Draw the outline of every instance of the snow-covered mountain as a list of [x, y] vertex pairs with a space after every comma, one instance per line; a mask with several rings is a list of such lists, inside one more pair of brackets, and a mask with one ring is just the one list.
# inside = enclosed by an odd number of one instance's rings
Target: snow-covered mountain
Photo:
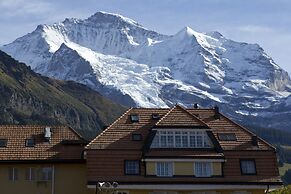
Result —
[[147, 29], [133, 20], [119, 15], [102, 12], [98, 12], [85, 20], [75, 19], [66, 19], [62, 22], [51, 25], [39, 25], [35, 31], [17, 39], [13, 42], [0, 48], [17, 59], [31, 65], [36, 72], [59, 79], [72, 80], [86, 84], [106, 96], [120, 103], [131, 106], [154, 107], [165, 107], [176, 103], [180, 103], [186, 106], [192, 106], [194, 102], [204, 106], [212, 106], [217, 104], [235, 119], [243, 122], [250, 118], [257, 117], [251, 121], [257, 122], [263, 126], [274, 127], [285, 129], [290, 126], [291, 106], [291, 81], [289, 75], [272, 60], [259, 45], [236, 42], [226, 38], [218, 32], [198, 33], [187, 26], [174, 35], [164, 35]]

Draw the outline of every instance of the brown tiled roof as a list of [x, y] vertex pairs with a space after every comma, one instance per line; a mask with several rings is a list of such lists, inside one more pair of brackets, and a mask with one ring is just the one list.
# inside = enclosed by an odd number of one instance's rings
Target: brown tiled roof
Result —
[[192, 127], [209, 128], [206, 123], [205, 123], [198, 118], [193, 114], [190, 113], [185, 109], [179, 105], [176, 105], [167, 112], [156, 124], [156, 126], [161, 127], [173, 127], [177, 126]]
[[[220, 112], [220, 118], [215, 120], [214, 115], [214, 109], [188, 109], [189, 112], [193, 114], [199, 115], [200, 119], [207, 123], [207, 125], [211, 128], [213, 133], [218, 141], [223, 150], [274, 150], [274, 147], [269, 144], [263, 140], [259, 138], [258, 139], [258, 146], [253, 146], [252, 143], [252, 135], [256, 135], [245, 128], [234, 122], [222, 114]], [[237, 139], [236, 141], [223, 141], [219, 140], [218, 135], [218, 133], [234, 133]]]
[[[88, 149], [142, 149], [144, 145], [146, 139], [151, 128], [156, 124], [157, 120], [152, 120], [152, 114], [155, 113], [161, 116], [161, 117], [165, 115], [170, 109], [159, 109], [137, 108], [132, 108], [128, 110], [119, 118], [111, 125], [100, 134], [85, 147]], [[140, 133], [142, 136], [142, 141], [131, 141], [131, 137], [133, 133]], [[139, 122], [131, 122], [130, 117], [131, 114], [139, 114]]]
[[[92, 141], [88, 144], [87, 149], [142, 149], [150, 130], [155, 127], [165, 125], [164, 127], [187, 126], [182, 123], [184, 122], [189, 124], [193, 127], [201, 125], [201, 128], [209, 127], [213, 133], [223, 150], [274, 150], [274, 148], [258, 137], [258, 146], [254, 146], [251, 141], [254, 134], [246, 129], [235, 123], [220, 113], [220, 119], [216, 119], [214, 116], [214, 109], [185, 109], [177, 104], [173, 109], [141, 108], [132, 108], [127, 111], [118, 119], [104, 131]], [[219, 141], [217, 134], [219, 133], [233, 133], [237, 136], [237, 141]], [[143, 141], [132, 141], [131, 138], [132, 133], [140, 133], [143, 137]], [[139, 122], [131, 122], [129, 117], [131, 114], [135, 114], [139, 115]], [[160, 115], [162, 119], [156, 120], [152, 119], [152, 113], [156, 113]]]
[[[7, 139], [8, 141], [6, 147], [0, 147], [0, 162], [12, 161], [43, 160], [53, 161], [72, 160], [80, 160], [82, 157], [82, 153], [84, 146], [85, 142], [83, 138], [72, 129], [68, 127], [62, 126], [51, 126], [52, 134], [51, 139], [49, 143], [44, 141], [44, 131], [46, 126], [32, 125], [0, 125], [0, 139]], [[32, 138], [35, 140], [35, 147], [26, 147], [24, 140]]]

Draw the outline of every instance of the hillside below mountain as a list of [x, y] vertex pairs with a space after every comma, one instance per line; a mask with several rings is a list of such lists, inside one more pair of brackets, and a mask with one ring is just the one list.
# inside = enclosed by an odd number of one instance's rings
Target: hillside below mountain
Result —
[[31, 124], [54, 125], [69, 125], [87, 138], [92, 138], [98, 131], [102, 130], [104, 126], [109, 124], [125, 111], [126, 108], [110, 101], [95, 91], [84, 85], [70, 81], [61, 81], [42, 76], [34, 72], [24, 64], [18, 62], [5, 53], [0, 50], [0, 124]]
[[120, 15], [102, 12], [98, 12], [84, 20], [72, 18], [52, 25], [40, 25], [32, 32], [0, 48], [17, 59], [30, 65], [33, 70], [44, 75], [63, 80], [73, 80], [88, 86], [114, 101], [128, 106], [151, 107], [167, 107], [177, 103], [188, 107], [198, 102], [203, 108], [218, 105], [226, 114], [238, 122], [263, 127], [290, 130], [291, 120], [291, 81], [289, 75], [265, 53], [259, 45], [237, 42], [226, 38], [218, 32], [199, 33], [188, 27], [184, 28], [174, 35], [166, 35], [147, 29], [133, 20]]

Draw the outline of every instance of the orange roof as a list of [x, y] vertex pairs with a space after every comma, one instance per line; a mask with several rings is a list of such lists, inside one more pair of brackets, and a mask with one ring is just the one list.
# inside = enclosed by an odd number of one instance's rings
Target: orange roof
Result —
[[[0, 162], [10, 161], [45, 160], [53, 161], [62, 160], [78, 160], [82, 159], [81, 155], [85, 144], [86, 143], [82, 137], [72, 129], [68, 127], [62, 126], [51, 126], [51, 137], [49, 142], [45, 142], [44, 133], [46, 126], [32, 125], [0, 125], [0, 139], [4, 139], [8, 141], [6, 147], [0, 147]], [[35, 145], [31, 147], [26, 146], [26, 139], [34, 139]]]

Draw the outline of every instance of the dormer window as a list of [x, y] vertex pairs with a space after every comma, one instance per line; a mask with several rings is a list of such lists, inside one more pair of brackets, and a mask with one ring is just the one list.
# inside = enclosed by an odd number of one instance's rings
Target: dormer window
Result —
[[8, 140], [6, 139], [0, 139], [0, 147], [6, 147], [7, 145]]
[[142, 135], [139, 133], [135, 133], [137, 134], [132, 134], [132, 140], [135, 141], [141, 141], [142, 139]]
[[218, 133], [218, 139], [221, 141], [236, 141], [237, 139], [235, 133]]
[[130, 117], [131, 122], [135, 123], [133, 122], [139, 122], [139, 115], [135, 114], [131, 114]]
[[211, 143], [207, 134], [206, 131], [198, 130], [157, 130], [156, 134], [153, 140], [151, 147], [154, 148], [209, 148], [211, 147]]
[[28, 147], [34, 147], [35, 145], [35, 140], [32, 138], [28, 139], [26, 139], [25, 142], [25, 146]]
[[156, 120], [160, 119], [160, 115], [156, 113], [153, 113], [152, 115], [152, 119], [155, 120]]

